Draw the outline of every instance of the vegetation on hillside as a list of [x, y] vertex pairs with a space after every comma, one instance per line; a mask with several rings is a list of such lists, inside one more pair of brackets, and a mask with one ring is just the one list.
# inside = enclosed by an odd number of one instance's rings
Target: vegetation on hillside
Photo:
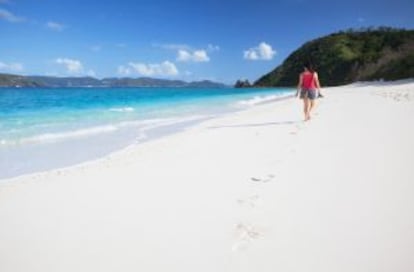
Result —
[[343, 31], [310, 41], [306, 43], [297, 50], [292, 53], [281, 65], [255, 82], [253, 86], [293, 86], [297, 83], [298, 75], [303, 69], [303, 62], [310, 61], [313, 63], [323, 85], [328, 86], [342, 85], [358, 81], [385, 80], [395, 80], [414, 77], [414, 30], [409, 30], [382, 27], [378, 28], [373, 28]]
[[23, 86], [32, 87], [36, 87], [40, 85], [37, 82], [33, 81], [29, 78], [23, 76], [7, 74], [0, 74], [0, 87], [5, 86], [15, 86], [19, 87]]

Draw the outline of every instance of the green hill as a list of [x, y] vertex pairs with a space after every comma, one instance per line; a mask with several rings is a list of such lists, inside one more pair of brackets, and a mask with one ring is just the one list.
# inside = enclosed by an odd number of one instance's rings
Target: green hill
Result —
[[0, 87], [53, 87], [57, 88], [72, 87], [171, 87], [194, 88], [222, 88], [229, 87], [224, 84], [207, 80], [202, 81], [188, 82], [177, 80], [160, 79], [143, 77], [139, 78], [105, 78], [100, 80], [92, 77], [64, 77], [42, 76], [26, 76], [7, 74], [0, 74]]
[[20, 86], [29, 87], [36, 87], [42, 85], [37, 82], [27, 77], [22, 76], [18, 75], [4, 74], [0, 74], [0, 87], [7, 86], [15, 86], [22, 87]]
[[357, 81], [388, 80], [395, 80], [414, 77], [414, 30], [406, 30], [381, 27], [376, 29], [356, 30], [350, 30], [336, 33], [307, 42], [297, 50], [292, 53], [282, 64], [269, 73], [257, 80], [253, 85], [258, 87], [267, 86], [293, 86], [297, 84], [299, 73], [303, 71], [303, 63], [308, 60], [312, 62], [318, 72], [322, 85], [327, 86], [333, 86], [347, 84]]

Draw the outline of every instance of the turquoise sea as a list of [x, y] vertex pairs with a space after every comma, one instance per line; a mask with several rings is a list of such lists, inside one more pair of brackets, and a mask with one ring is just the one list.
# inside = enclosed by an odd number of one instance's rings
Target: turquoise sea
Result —
[[201, 88], [197, 89], [183, 88], [0, 88], [0, 179], [38, 171], [67, 166], [100, 157], [129, 145], [143, 142], [178, 131], [207, 119], [216, 117], [231, 112], [237, 111], [292, 95], [292, 89], [271, 89]]

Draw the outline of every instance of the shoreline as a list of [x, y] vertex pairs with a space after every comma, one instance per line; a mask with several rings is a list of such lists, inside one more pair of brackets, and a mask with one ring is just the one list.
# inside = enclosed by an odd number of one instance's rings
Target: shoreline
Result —
[[[142, 128], [121, 128], [113, 132], [85, 137], [75, 138], [68, 141], [55, 141], [40, 143], [30, 143], [24, 146], [16, 146], [2, 151], [9, 160], [2, 163], [4, 164], [0, 170], [0, 183], [5, 182], [9, 179], [14, 179], [22, 176], [55, 170], [64, 169], [81, 164], [101, 159], [136, 145], [140, 145], [164, 137], [168, 137], [174, 134], [182, 132], [207, 120], [220, 118], [226, 115], [250, 109], [248, 108], [235, 108], [231, 110], [227, 109], [221, 112], [209, 113], [202, 113], [198, 116], [176, 117], [175, 121], [167, 119], [156, 125], [142, 125]], [[253, 107], [285, 100], [291, 98], [291, 95], [284, 94], [273, 97], [260, 97], [264, 101], [248, 101], [254, 103]], [[28, 166], [14, 170], [12, 170], [16, 161], [22, 162]], [[88, 151], [83, 151], [84, 147], [90, 148]], [[71, 156], [61, 155], [67, 154], [72, 152]], [[115, 138], [115, 141], [110, 140]]]
[[130, 147], [102, 158], [75, 166], [14, 178], [0, 185], [0, 270], [9, 271], [180, 271], [354, 271], [410, 271], [414, 269], [411, 253], [414, 249], [414, 217], [413, 182], [414, 126], [409, 117], [414, 116], [414, 82], [400, 84], [349, 86], [325, 88], [312, 121], [303, 122], [300, 99], [290, 99], [264, 104], [203, 122], [178, 133]]

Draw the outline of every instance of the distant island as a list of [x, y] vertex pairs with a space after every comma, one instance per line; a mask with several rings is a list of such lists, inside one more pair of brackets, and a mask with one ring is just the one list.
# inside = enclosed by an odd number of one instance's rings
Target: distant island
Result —
[[63, 77], [41, 76], [27, 76], [8, 74], [0, 74], [0, 87], [48, 87], [61, 88], [68, 87], [171, 87], [194, 88], [224, 88], [229, 86], [224, 84], [207, 80], [190, 82], [187, 82], [179, 80], [172, 80], [143, 77], [139, 78], [110, 78], [98, 79], [91, 77]]
[[279, 87], [296, 86], [298, 79], [298, 75], [303, 69], [303, 63], [308, 60], [313, 63], [324, 86], [334, 86], [347, 84], [359, 81], [388, 80], [396, 80], [410, 78], [414, 78], [414, 30], [408, 30], [385, 27], [342, 31], [307, 42], [294, 52], [279, 66], [256, 81], [252, 85], [247, 81], [240, 80], [236, 82], [235, 87]]

